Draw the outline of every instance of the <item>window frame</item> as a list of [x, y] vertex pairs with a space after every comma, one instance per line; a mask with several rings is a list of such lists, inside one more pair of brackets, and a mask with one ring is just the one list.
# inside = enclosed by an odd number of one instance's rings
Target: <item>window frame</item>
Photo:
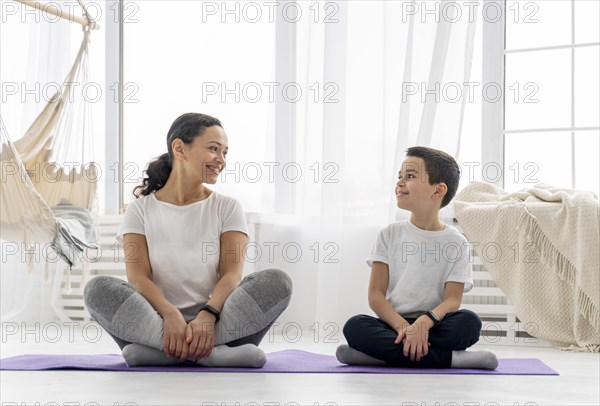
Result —
[[[123, 186], [123, 112], [124, 106], [123, 102], [124, 64], [123, 41], [123, 20], [124, 0], [106, 0], [106, 10], [114, 10], [115, 19], [105, 18], [105, 89], [114, 89], [116, 83], [117, 93], [117, 102], [108, 96], [105, 100], [105, 151], [106, 173], [104, 177], [105, 187], [105, 215], [116, 215], [120, 213], [124, 205]], [[115, 168], [116, 180], [108, 176], [108, 168]]]
[[488, 84], [498, 84], [502, 90], [499, 100], [491, 101], [484, 97], [482, 101], [482, 149], [481, 153], [482, 167], [486, 168], [490, 165], [499, 166], [501, 170], [499, 176], [494, 184], [500, 188], [504, 188], [504, 169], [505, 147], [504, 137], [505, 133], [505, 62], [506, 0], [484, 0], [484, 11], [492, 6], [500, 12], [499, 20], [494, 22], [484, 18], [483, 23], [482, 81], [484, 87]]

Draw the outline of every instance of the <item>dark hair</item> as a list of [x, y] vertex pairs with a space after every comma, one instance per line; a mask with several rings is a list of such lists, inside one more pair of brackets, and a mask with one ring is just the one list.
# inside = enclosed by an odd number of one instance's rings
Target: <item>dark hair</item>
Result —
[[186, 144], [191, 144], [197, 136], [202, 136], [207, 127], [217, 126], [222, 127], [221, 123], [218, 119], [205, 114], [195, 113], [187, 113], [178, 117], [172, 124], [167, 135], [167, 147], [168, 151], [149, 163], [145, 172], [146, 176], [143, 180], [141, 185], [137, 186], [133, 192], [134, 196], [138, 198], [147, 195], [164, 187], [172, 170], [172, 163], [173, 153], [171, 145], [173, 140], [179, 138]]
[[445, 207], [454, 197], [458, 188], [461, 172], [459, 166], [453, 157], [445, 152], [433, 148], [418, 146], [407, 148], [407, 156], [422, 158], [425, 164], [425, 169], [428, 175], [430, 185], [443, 182], [447, 185], [447, 192], [442, 201], [441, 207]]

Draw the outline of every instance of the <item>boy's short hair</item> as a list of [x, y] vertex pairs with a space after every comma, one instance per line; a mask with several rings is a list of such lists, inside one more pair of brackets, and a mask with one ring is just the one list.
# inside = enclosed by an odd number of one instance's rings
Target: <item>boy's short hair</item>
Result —
[[407, 156], [417, 157], [423, 159], [428, 176], [430, 185], [443, 182], [447, 185], [447, 192], [442, 201], [441, 208], [445, 207], [454, 197], [458, 188], [461, 172], [458, 164], [452, 156], [443, 151], [427, 147], [419, 146], [407, 148]]

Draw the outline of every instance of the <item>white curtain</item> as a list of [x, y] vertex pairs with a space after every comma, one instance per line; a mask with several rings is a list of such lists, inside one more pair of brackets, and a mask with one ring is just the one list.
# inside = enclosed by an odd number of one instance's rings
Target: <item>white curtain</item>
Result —
[[[294, 300], [280, 322], [284, 328], [296, 323], [324, 339], [330, 333], [341, 330], [344, 321], [356, 313], [368, 313], [367, 293], [369, 269], [365, 262], [382, 227], [409, 214], [396, 208], [393, 190], [399, 168], [407, 148], [414, 145], [423, 145], [441, 149], [455, 156], [459, 152], [465, 97], [457, 99], [451, 89], [465, 91], [463, 85], [469, 81], [477, 12], [457, 18], [447, 1], [427, 2], [427, 10], [434, 10], [434, 2], [444, 14], [437, 23], [434, 15], [407, 13], [406, 4], [423, 5], [417, 2], [372, 2], [349, 1], [335, 3], [340, 8], [329, 10], [337, 22], [326, 23], [304, 19], [296, 28], [297, 54], [297, 81], [304, 90], [318, 85], [321, 92], [319, 103], [309, 100], [296, 106], [296, 131], [295, 158], [301, 168], [314, 168], [295, 183], [295, 215], [273, 224], [260, 224], [260, 244], [280, 244], [282, 254], [274, 263], [291, 274], [295, 285]], [[450, 207], [441, 216], [452, 216]], [[257, 268], [273, 265], [259, 262]], [[300, 248], [303, 254], [297, 258], [296, 253]], [[426, 92], [438, 88], [438, 94]]]
[[[60, 86], [73, 62], [74, 54], [79, 44], [81, 27], [64, 21], [50, 23], [41, 18], [37, 23], [33, 17], [24, 21], [8, 18], [1, 28], [3, 53], [2, 70], [2, 81], [5, 89], [15, 89], [6, 83], [15, 84], [18, 93], [3, 96], [2, 105], [2, 115], [12, 141], [20, 138], [43, 108], [51, 95]], [[65, 267], [62, 262], [54, 262], [56, 256], [47, 246], [37, 245], [30, 247], [11, 242], [1, 241], [2, 270], [1, 274], [0, 293], [1, 303], [0, 307], [2, 322], [45, 322], [59, 319], [62, 290], [60, 284], [62, 278], [55, 279], [56, 270], [62, 271]], [[28, 255], [32, 258], [34, 265], [32, 272], [28, 272], [26, 263]], [[45, 258], [51, 258], [53, 262], [48, 268], [49, 272], [45, 274]], [[27, 54], [21, 51], [27, 49]]]

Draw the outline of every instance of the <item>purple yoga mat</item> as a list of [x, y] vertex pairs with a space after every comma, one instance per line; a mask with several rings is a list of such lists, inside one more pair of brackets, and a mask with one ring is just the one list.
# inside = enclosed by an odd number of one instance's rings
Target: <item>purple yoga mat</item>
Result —
[[366, 373], [389, 374], [466, 374], [489, 375], [558, 375], [558, 373], [538, 359], [528, 358], [518, 358], [500, 359], [498, 367], [495, 371], [471, 369], [423, 369], [401, 368], [382, 366], [353, 366], [340, 364], [334, 356], [325, 355], [297, 350], [286, 350], [267, 354], [267, 364], [261, 369], [231, 368], [213, 368], [201, 367], [191, 363], [174, 366], [162, 367], [141, 367], [129, 368], [125, 363], [121, 355], [113, 354], [91, 355], [54, 355], [34, 354], [17, 356], [0, 360], [0, 370], [73, 370], [71, 369], [141, 372], [229, 372], [260, 373]]

